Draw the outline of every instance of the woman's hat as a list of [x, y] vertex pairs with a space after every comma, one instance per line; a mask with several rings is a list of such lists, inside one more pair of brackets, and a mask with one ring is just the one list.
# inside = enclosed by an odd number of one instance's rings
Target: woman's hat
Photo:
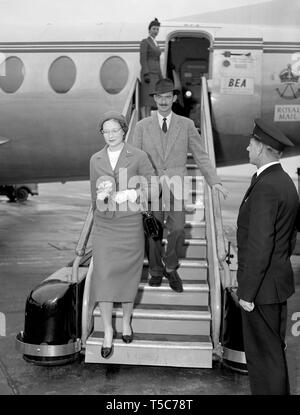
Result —
[[179, 90], [175, 89], [173, 81], [167, 78], [164, 78], [160, 80], [155, 84], [154, 90], [150, 93], [148, 94], [151, 96], [164, 93], [171, 92], [172, 92], [177, 95], [179, 94]]
[[[128, 126], [125, 117], [120, 113], [116, 111], [109, 111], [107, 112], [106, 112], [100, 116], [99, 124], [100, 130], [101, 130], [105, 121], [112, 119], [117, 120], [124, 131], [127, 132]], [[124, 128], [125, 126], [126, 130]]]
[[256, 139], [280, 152], [286, 147], [291, 147], [295, 145], [274, 125], [265, 121], [265, 120], [258, 118], [254, 120], [255, 125], [251, 136]]
[[149, 23], [148, 30], [152, 29], [151, 28], [151, 27], [156, 26], [158, 26], [159, 28], [160, 24], [160, 23], [156, 17], [154, 20]]

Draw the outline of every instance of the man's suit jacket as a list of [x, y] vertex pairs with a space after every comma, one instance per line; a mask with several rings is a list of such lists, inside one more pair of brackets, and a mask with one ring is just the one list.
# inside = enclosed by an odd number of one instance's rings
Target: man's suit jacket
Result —
[[[192, 153], [196, 162], [209, 185], [212, 185], [221, 182], [216, 173], [216, 169], [212, 165], [201, 138], [192, 120], [182, 116], [172, 113], [169, 129], [169, 135], [167, 145], [164, 151], [161, 135], [161, 129], [158, 120], [157, 111], [153, 111], [151, 116], [139, 121], [136, 125], [134, 132], [132, 144], [136, 147], [145, 151], [148, 155], [159, 177], [164, 176], [171, 178], [178, 175], [182, 180], [187, 174], [186, 164], [188, 150]], [[183, 192], [176, 191], [176, 186], [172, 190], [176, 199], [183, 199]]]
[[[145, 207], [147, 207], [147, 198], [151, 196], [152, 198], [158, 197], [159, 191], [157, 180], [153, 180], [155, 173], [154, 169], [150, 162], [146, 153], [125, 143], [114, 171], [112, 169], [107, 152], [107, 145], [100, 151], [94, 154], [90, 160], [90, 178], [92, 202], [93, 207], [96, 216], [113, 217], [127, 216], [137, 213], [136, 204], [129, 202], [124, 202], [117, 206], [110, 197], [105, 201], [97, 200], [97, 186], [101, 182], [111, 181], [114, 191], [120, 191], [128, 189], [140, 189], [141, 195], [145, 200]], [[139, 175], [141, 179], [139, 184]]]
[[297, 191], [292, 180], [278, 163], [267, 168], [256, 178], [247, 191], [240, 207], [237, 223], [238, 267], [237, 275], [238, 285], [238, 298], [257, 304], [270, 304], [283, 302], [294, 293], [294, 284], [293, 271], [291, 266], [290, 257], [294, 248], [295, 236], [295, 224], [299, 203]]

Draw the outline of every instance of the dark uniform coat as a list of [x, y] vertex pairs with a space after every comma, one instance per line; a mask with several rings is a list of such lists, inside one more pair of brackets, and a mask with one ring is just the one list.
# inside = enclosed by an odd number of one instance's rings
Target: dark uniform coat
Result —
[[266, 168], [251, 184], [242, 202], [239, 212], [237, 225], [238, 261], [238, 270], [237, 274], [238, 286], [238, 297], [243, 300], [254, 303], [255, 307], [250, 313], [242, 308], [243, 335], [250, 385], [252, 394], [275, 395], [284, 395], [289, 394], [289, 387], [288, 372], [285, 353], [285, 339], [287, 316], [287, 300], [295, 291], [293, 274], [290, 259], [295, 243], [295, 224], [299, 204], [297, 192], [294, 183], [278, 162]]
[[292, 180], [278, 163], [269, 167], [259, 175], [249, 188], [242, 202], [239, 212], [237, 224], [238, 264], [237, 278], [238, 282], [238, 296], [243, 300], [257, 304], [265, 304], [282, 303], [293, 294], [295, 289], [292, 269], [290, 259], [295, 241], [295, 222], [298, 209], [298, 195], [294, 184]]

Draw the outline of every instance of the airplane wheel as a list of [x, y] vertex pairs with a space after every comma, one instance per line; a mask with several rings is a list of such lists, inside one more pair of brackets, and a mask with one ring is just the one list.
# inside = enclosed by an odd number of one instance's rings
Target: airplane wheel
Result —
[[28, 193], [27, 189], [22, 187], [22, 188], [17, 189], [16, 192], [16, 197], [18, 202], [25, 202], [28, 198], [29, 193]]

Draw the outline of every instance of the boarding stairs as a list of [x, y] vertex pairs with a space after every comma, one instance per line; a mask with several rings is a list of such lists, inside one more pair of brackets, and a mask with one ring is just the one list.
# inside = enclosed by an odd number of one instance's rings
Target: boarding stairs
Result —
[[[100, 309], [97, 304], [94, 309], [90, 285], [93, 263], [90, 252], [86, 254], [86, 247], [92, 225], [92, 213], [90, 208], [78, 243], [72, 269], [72, 281], [79, 281], [85, 278], [85, 286], [81, 313], [82, 325], [81, 336], [82, 348], [85, 352], [85, 363], [147, 365], [202, 368], [212, 368], [214, 357], [221, 357], [220, 338], [221, 314], [221, 285], [230, 278], [228, 265], [225, 260], [226, 255], [220, 206], [219, 195], [208, 186], [190, 153], [187, 162], [188, 174], [192, 176], [191, 203], [186, 205], [185, 244], [178, 272], [183, 281], [184, 292], [175, 293], [169, 286], [168, 281], [164, 278], [160, 287], [152, 287], [148, 285], [148, 262], [145, 256], [142, 276], [133, 313], [132, 324], [134, 339], [132, 343], [126, 345], [122, 340], [122, 311], [121, 304], [115, 304], [113, 315], [113, 324], [117, 334], [114, 340], [114, 354], [108, 359], [103, 359], [100, 352], [103, 341], [103, 328]], [[202, 136], [213, 163], [215, 164], [212, 132], [210, 118], [206, 78], [203, 78], [201, 112]], [[127, 138], [129, 142], [135, 125], [138, 120], [138, 108], [139, 84], [137, 80], [122, 113], [130, 120]]]

